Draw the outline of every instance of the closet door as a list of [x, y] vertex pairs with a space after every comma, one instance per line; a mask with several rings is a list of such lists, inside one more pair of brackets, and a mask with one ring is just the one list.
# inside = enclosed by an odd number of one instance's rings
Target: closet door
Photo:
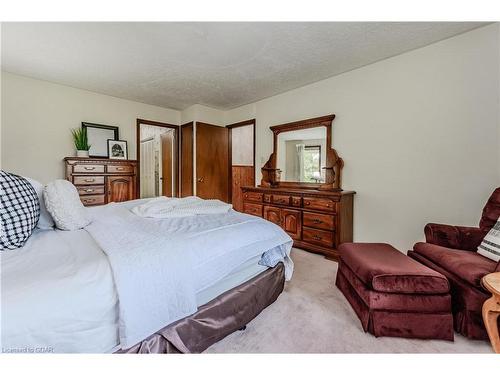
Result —
[[193, 196], [193, 122], [181, 125], [181, 144], [180, 149], [181, 167], [181, 171], [180, 196], [182, 197]]
[[174, 152], [174, 138], [173, 131], [160, 135], [161, 149], [161, 182], [162, 190], [161, 195], [168, 197], [172, 197], [175, 196], [175, 191], [174, 166], [177, 161]]
[[196, 157], [196, 195], [204, 199], [218, 199], [228, 203], [229, 178], [228, 157], [228, 128], [217, 126], [199, 122], [196, 122]]

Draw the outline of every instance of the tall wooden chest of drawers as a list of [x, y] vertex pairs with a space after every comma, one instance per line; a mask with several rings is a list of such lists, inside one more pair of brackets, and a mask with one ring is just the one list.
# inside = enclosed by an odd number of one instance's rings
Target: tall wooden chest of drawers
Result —
[[66, 179], [73, 183], [76, 187], [79, 193], [82, 203], [86, 206], [90, 206], [106, 204], [110, 202], [120, 202], [135, 199], [137, 198], [137, 162], [134, 160], [121, 160], [94, 158], [88, 158], [68, 157], [64, 159], [65, 165], [65, 173]]
[[262, 217], [282, 227], [294, 241], [294, 246], [307, 250], [323, 254], [330, 259], [338, 260], [338, 245], [344, 242], [353, 242], [353, 200], [355, 192], [349, 191], [325, 191], [310, 189], [269, 188], [265, 187], [243, 187], [243, 212]]

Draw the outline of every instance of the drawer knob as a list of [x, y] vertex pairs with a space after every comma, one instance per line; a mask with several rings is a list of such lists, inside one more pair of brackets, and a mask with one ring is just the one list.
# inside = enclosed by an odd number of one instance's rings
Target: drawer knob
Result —
[[93, 170], [96, 168], [94, 167], [84, 167], [85, 170]]
[[94, 191], [94, 189], [86, 189], [85, 192], [90, 193]]
[[323, 238], [317, 235], [313, 235], [313, 239], [317, 240], [321, 240]]
[[120, 171], [124, 170], [124, 167], [118, 167], [116, 168], [119, 172]]
[[310, 202], [308, 201], [305, 202], [306, 205], [310, 205]]
[[93, 178], [89, 178], [91, 179], [85, 179], [85, 182], [93, 182], [96, 180]]
[[84, 203], [90, 203], [94, 201], [94, 199], [84, 199], [84, 201], [83, 199]]
[[317, 219], [313, 219], [313, 223], [320, 224], [322, 223], [322, 220]]

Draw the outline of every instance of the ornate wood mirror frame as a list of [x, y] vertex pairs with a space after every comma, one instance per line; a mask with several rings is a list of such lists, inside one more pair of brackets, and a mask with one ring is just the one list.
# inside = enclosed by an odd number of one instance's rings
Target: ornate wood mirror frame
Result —
[[[331, 148], [332, 134], [332, 124], [335, 114], [325, 116], [278, 125], [270, 127], [273, 133], [273, 152], [266, 163], [261, 170], [262, 174], [261, 187], [279, 187], [324, 190], [341, 190], [341, 174], [344, 162], [338, 155], [335, 149]], [[325, 183], [320, 183], [279, 181], [278, 176], [280, 171], [277, 167], [277, 159], [278, 137], [280, 133], [316, 127], [326, 127], [326, 142], [327, 146], [326, 155], [325, 174]]]

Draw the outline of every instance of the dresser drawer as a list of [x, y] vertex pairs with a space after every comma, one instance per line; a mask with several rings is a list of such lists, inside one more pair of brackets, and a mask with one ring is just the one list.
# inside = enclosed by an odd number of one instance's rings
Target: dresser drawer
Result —
[[243, 197], [246, 202], [247, 201], [258, 202], [262, 202], [263, 197], [263, 193], [261, 193], [248, 191], [243, 194]]
[[325, 211], [334, 212], [335, 210], [335, 203], [332, 199], [324, 198], [318, 198], [304, 197], [303, 200], [303, 206], [305, 209], [309, 209]]
[[108, 165], [107, 168], [107, 172], [110, 173], [127, 173], [129, 174], [134, 172], [134, 167], [130, 165]]
[[78, 185], [77, 190], [80, 196], [87, 195], [105, 194], [105, 190], [104, 186], [79, 186]]
[[303, 216], [303, 225], [309, 227], [328, 230], [334, 230], [334, 221], [335, 217], [332, 215], [328, 215], [309, 212], [304, 211]]
[[283, 205], [290, 205], [291, 196], [287, 195], [273, 194], [271, 198], [271, 202], [274, 204]]
[[104, 185], [104, 176], [73, 176], [73, 181], [74, 185]]
[[96, 164], [75, 164], [73, 167], [73, 173], [104, 173], [105, 166], [104, 165]]
[[95, 195], [81, 196], [80, 198], [82, 202], [85, 206], [97, 205], [101, 205], [105, 203], [105, 195], [103, 194], [101, 195]]
[[301, 207], [302, 199], [301, 197], [292, 196], [291, 199], [291, 205], [295, 207]]
[[332, 247], [334, 239], [333, 237], [334, 233], [332, 232], [322, 230], [303, 227], [302, 236], [303, 241], [324, 246]]
[[244, 203], [243, 206], [243, 212], [249, 214], [256, 216], [262, 217], [263, 215], [263, 206], [259, 204], [248, 203]]

